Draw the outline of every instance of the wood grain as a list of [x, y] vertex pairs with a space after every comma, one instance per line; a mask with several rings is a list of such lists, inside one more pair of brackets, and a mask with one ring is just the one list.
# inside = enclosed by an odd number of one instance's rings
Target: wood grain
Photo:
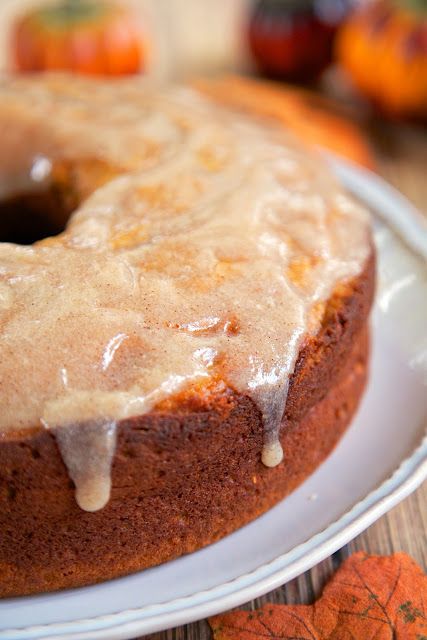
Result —
[[[240, 607], [244, 609], [255, 609], [266, 603], [311, 603], [321, 591], [325, 583], [346, 557], [356, 551], [362, 550], [372, 554], [386, 555], [398, 551], [406, 551], [427, 571], [427, 482], [417, 491], [393, 509], [347, 545], [309, 571], [276, 590]], [[427, 129], [386, 124], [377, 121], [369, 124], [367, 132], [375, 147], [378, 160], [379, 172], [405, 195], [427, 216]], [[210, 640], [211, 635], [208, 623], [205, 620], [148, 636], [148, 640]]]

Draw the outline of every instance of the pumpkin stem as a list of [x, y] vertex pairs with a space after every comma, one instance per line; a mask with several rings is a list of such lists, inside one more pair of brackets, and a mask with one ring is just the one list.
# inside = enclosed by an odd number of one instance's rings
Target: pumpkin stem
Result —
[[65, 28], [69, 27], [71, 23], [76, 23], [96, 19], [107, 12], [110, 5], [106, 2], [102, 2], [95, 0], [61, 0], [57, 3], [42, 9], [38, 13], [40, 18], [53, 26]]
[[408, 10], [423, 16], [427, 15], [427, 0], [395, 0], [397, 5], [404, 9]]

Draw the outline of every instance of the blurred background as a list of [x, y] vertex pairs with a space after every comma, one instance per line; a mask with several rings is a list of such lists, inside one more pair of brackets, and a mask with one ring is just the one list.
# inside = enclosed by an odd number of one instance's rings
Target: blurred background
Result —
[[[426, 208], [427, 136], [427, 0], [0, 0], [0, 71], [19, 72], [68, 69], [78, 73], [117, 75], [142, 74], [165, 80], [173, 79], [216, 78], [215, 94], [244, 108], [246, 100], [256, 101], [260, 113], [279, 118], [310, 142], [321, 145], [382, 173], [410, 196], [421, 209]], [[230, 74], [236, 75], [235, 81], [222, 82]]]
[[[63, 24], [50, 20], [51, 30], [63, 31], [68, 25], [68, 39], [72, 30], [74, 36], [78, 30], [90, 39], [90, 22], [94, 41], [98, 36], [95, 25], [105, 22], [102, 7], [112, 16], [115, 7], [120, 6], [129, 17], [129, 24], [140, 29], [141, 44], [144, 49], [140, 68], [149, 73], [166, 77], [181, 75], [196, 70], [234, 68], [241, 65], [243, 58], [243, 42], [242, 25], [249, 4], [248, 0], [119, 0], [112, 2], [105, 0], [71, 0], [58, 2], [54, 0], [0, 0], [0, 65], [3, 70], [15, 67], [11, 31], [18, 17], [40, 16], [40, 10], [50, 7], [62, 10]], [[89, 10], [91, 6], [101, 8], [98, 14]], [[46, 29], [47, 17], [42, 28]]]

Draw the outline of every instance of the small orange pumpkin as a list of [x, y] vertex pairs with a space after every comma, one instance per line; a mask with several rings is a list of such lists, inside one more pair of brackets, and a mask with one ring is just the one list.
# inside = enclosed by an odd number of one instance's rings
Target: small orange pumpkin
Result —
[[425, 118], [427, 114], [427, 0], [376, 0], [360, 7], [342, 27], [338, 35], [336, 46], [338, 59], [351, 78], [358, 89], [380, 107], [382, 111], [393, 116], [404, 116]]
[[143, 51], [141, 34], [134, 16], [123, 6], [112, 2], [95, 0], [61, 0], [55, 4], [51, 4], [37, 8], [19, 18], [12, 29], [12, 38], [13, 54], [17, 69], [23, 71], [68, 70], [81, 73], [113, 75], [130, 74], [141, 70], [143, 62]]

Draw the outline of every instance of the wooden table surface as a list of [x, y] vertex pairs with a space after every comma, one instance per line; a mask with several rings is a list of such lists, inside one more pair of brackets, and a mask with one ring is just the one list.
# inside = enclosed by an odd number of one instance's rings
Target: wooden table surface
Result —
[[[333, 555], [307, 572], [283, 586], [241, 607], [245, 609], [255, 609], [266, 603], [311, 603], [321, 591], [325, 583], [345, 558], [355, 551], [362, 550], [372, 554], [389, 554], [399, 550], [409, 553], [427, 572], [427, 483], [423, 484], [419, 489], [348, 544]], [[370, 125], [368, 133], [374, 145], [378, 160], [379, 172], [403, 193], [427, 216], [427, 129], [374, 123]], [[211, 633], [207, 620], [198, 622], [148, 636], [149, 640], [211, 640]]]

